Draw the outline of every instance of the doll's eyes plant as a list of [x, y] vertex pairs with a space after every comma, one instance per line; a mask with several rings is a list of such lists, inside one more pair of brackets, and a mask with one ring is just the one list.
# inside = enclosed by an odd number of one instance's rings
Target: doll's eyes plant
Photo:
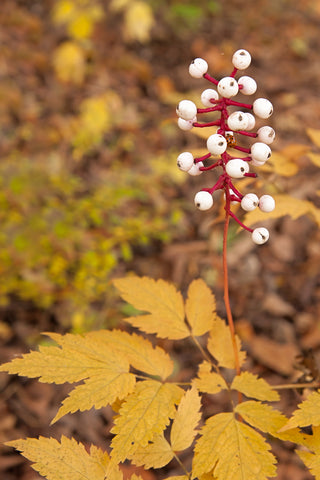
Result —
[[[203, 78], [215, 85], [216, 89], [212, 88], [205, 89], [201, 95], [201, 102], [205, 108], [198, 108], [191, 100], [181, 100], [177, 107], [178, 125], [183, 130], [189, 130], [194, 127], [199, 128], [217, 126], [217, 132], [209, 136], [206, 143], [208, 153], [200, 157], [194, 158], [191, 152], [182, 152], [177, 159], [177, 164], [180, 169], [194, 176], [219, 168], [222, 169], [218, 179], [212, 187], [203, 189], [195, 195], [194, 200], [195, 206], [201, 210], [208, 210], [214, 205], [213, 194], [218, 190], [224, 190], [225, 207], [226, 215], [231, 217], [244, 229], [251, 233], [253, 242], [260, 245], [266, 242], [270, 236], [267, 229], [263, 227], [253, 229], [243, 224], [231, 209], [231, 204], [239, 203], [244, 211], [251, 211], [258, 207], [264, 212], [271, 212], [275, 207], [275, 200], [269, 195], [264, 195], [259, 199], [254, 193], [242, 194], [235, 185], [233, 181], [247, 177], [257, 177], [256, 172], [250, 172], [250, 166], [257, 167], [264, 165], [272, 155], [269, 145], [275, 140], [275, 130], [269, 126], [261, 126], [256, 132], [252, 132], [256, 124], [256, 117], [263, 119], [269, 118], [273, 112], [272, 102], [265, 98], [258, 98], [251, 104], [231, 99], [239, 94], [246, 95], [256, 94], [257, 86], [256, 80], [248, 76], [241, 76], [237, 81], [236, 74], [250, 66], [252, 56], [246, 50], [240, 49], [235, 52], [232, 58], [232, 62], [234, 67], [230, 75], [218, 80], [208, 74], [208, 64], [203, 58], [197, 58], [192, 61], [189, 67], [189, 72], [191, 76], [198, 79]], [[198, 122], [198, 115], [218, 112], [219, 118], [209, 122]], [[238, 137], [245, 137], [256, 140], [250, 148], [238, 145]], [[238, 155], [230, 155], [229, 149], [239, 151]], [[242, 109], [230, 112], [231, 108]]]

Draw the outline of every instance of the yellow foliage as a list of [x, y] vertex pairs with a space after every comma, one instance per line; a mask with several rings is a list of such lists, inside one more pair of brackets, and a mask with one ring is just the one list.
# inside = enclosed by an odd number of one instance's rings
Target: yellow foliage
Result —
[[55, 3], [52, 14], [53, 21], [57, 24], [66, 24], [68, 33], [71, 37], [77, 40], [87, 39], [91, 36], [95, 22], [99, 21], [103, 16], [103, 10], [101, 6], [95, 2], [90, 0], [78, 1], [80, 0], [60, 0]]
[[174, 451], [179, 451], [184, 450], [192, 444], [194, 438], [197, 433], [197, 427], [201, 417], [200, 411], [201, 405], [201, 400], [196, 388], [193, 387], [185, 393], [180, 402], [171, 428], [170, 439], [171, 446]]
[[[43, 476], [50, 480], [59, 480], [63, 479], [74, 480], [83, 480], [88, 479], [101, 480], [105, 480], [106, 476], [107, 465], [111, 462], [107, 453], [94, 446], [90, 446], [90, 452], [87, 451], [83, 444], [77, 442], [62, 435], [60, 442], [53, 438], [48, 438], [40, 437], [39, 439], [31, 438], [8, 442], [7, 445], [14, 447], [33, 463], [33, 468]], [[122, 476], [117, 468], [113, 468], [114, 475], [112, 480], [122, 480]]]
[[318, 153], [316, 153], [308, 152], [308, 157], [312, 162], [312, 163], [318, 167], [320, 167], [320, 154]]
[[201, 431], [201, 436], [196, 444], [193, 462], [193, 478], [198, 477], [208, 472], [213, 471], [213, 476], [220, 480], [263, 480], [276, 475], [275, 460], [274, 456], [270, 452], [270, 447], [265, 441], [263, 437], [249, 426], [237, 420], [233, 412], [217, 414], [209, 418]]
[[166, 465], [171, 461], [174, 456], [171, 446], [162, 434], [154, 439], [146, 445], [142, 447], [138, 447], [134, 452], [129, 458], [135, 465], [139, 466], [143, 466], [147, 469], [154, 468], [161, 468]]
[[289, 420], [287, 424], [282, 428], [283, 431], [289, 429], [296, 427], [305, 427], [310, 425], [315, 426], [320, 426], [320, 390], [316, 391], [317, 392], [312, 392], [303, 402], [298, 405], [298, 409], [294, 411], [292, 416]]
[[237, 405], [235, 411], [248, 423], [255, 428], [256, 428], [275, 437], [285, 441], [289, 441], [304, 444], [304, 438], [297, 428], [284, 432], [282, 430], [288, 419], [280, 412], [274, 409], [270, 406], [256, 401], [248, 401]]
[[157, 281], [146, 277], [139, 278], [134, 276], [120, 279], [116, 279], [113, 283], [119, 291], [122, 298], [133, 305], [136, 309], [146, 311], [150, 313], [149, 315], [140, 315], [125, 319], [134, 326], [148, 333], [156, 333], [159, 338], [181, 339], [187, 337], [190, 333], [184, 319], [185, 317], [183, 300], [181, 295], [174, 286], [169, 284], [161, 279]]
[[129, 334], [125, 332], [116, 330], [111, 331], [105, 330], [95, 332], [90, 332], [86, 335], [91, 338], [93, 342], [101, 343], [106, 350], [111, 348], [117, 351], [121, 355], [127, 359], [134, 369], [141, 371], [149, 375], [159, 377], [164, 380], [173, 372], [173, 363], [168, 354], [160, 347], [155, 347], [146, 339], [133, 333]]
[[146, 446], [150, 440], [151, 442], [162, 433], [175, 413], [175, 409], [174, 405], [178, 403], [183, 393], [182, 389], [176, 385], [167, 383], [163, 384], [154, 380], [148, 380], [137, 383], [136, 388], [133, 394], [129, 395], [120, 408], [119, 414], [111, 431], [115, 435], [111, 444], [112, 448], [111, 457], [116, 462], [122, 462], [128, 457], [132, 456], [138, 448]]
[[193, 382], [199, 390], [199, 391], [208, 393], [213, 394], [219, 393], [223, 389], [229, 389], [223, 377], [219, 374], [210, 370], [212, 370], [212, 366], [209, 362], [205, 361], [199, 365], [198, 378], [194, 378]]
[[303, 445], [311, 451], [301, 450], [296, 450], [296, 452], [317, 480], [320, 480], [320, 427], [312, 427], [312, 435], [305, 435], [304, 441]]
[[[229, 328], [223, 320], [217, 317], [214, 321], [213, 328], [211, 329], [207, 347], [212, 356], [217, 360], [219, 365], [223, 367], [230, 368], [234, 369], [236, 367], [235, 358], [232, 340], [230, 330]], [[239, 362], [241, 366], [245, 360], [247, 354], [243, 351], [241, 351], [241, 342], [238, 336], [236, 336], [236, 340], [238, 352]]]
[[185, 304], [186, 316], [192, 332], [193, 336], [201, 336], [210, 330], [213, 325], [213, 321], [216, 316], [215, 309], [216, 311], [216, 305], [215, 298], [212, 293], [203, 280], [199, 279], [193, 281], [190, 285], [188, 291], [188, 297]]
[[154, 19], [151, 7], [146, 3], [142, 1], [136, 0], [138, 1], [133, 0], [126, 7], [124, 20], [125, 20], [124, 30], [124, 34], [128, 41], [133, 41], [137, 40], [142, 43], [149, 41], [150, 37], [150, 31], [154, 24]]
[[84, 52], [82, 48], [77, 44], [70, 41], [66, 41], [56, 48], [53, 55], [53, 65], [57, 75], [58, 79], [64, 82], [69, 82], [77, 84], [81, 84], [84, 80], [86, 63]]
[[297, 161], [301, 156], [309, 152], [310, 148], [309, 146], [300, 144], [291, 144], [281, 150], [277, 152], [273, 152], [271, 159], [272, 167], [268, 166], [270, 171], [273, 171], [280, 175], [289, 177], [294, 175], [298, 172], [298, 168]]
[[320, 131], [319, 129], [307, 128], [306, 131], [308, 135], [314, 144], [318, 147], [320, 147]]
[[110, 91], [98, 96], [85, 99], [81, 103], [79, 107], [80, 112], [78, 117], [73, 119], [72, 130], [73, 130], [72, 135], [71, 142], [74, 148], [73, 156], [77, 159], [93, 147], [97, 147], [103, 141], [103, 136], [109, 129], [112, 125], [112, 113], [109, 106], [110, 100], [112, 101], [117, 100], [117, 94]]
[[272, 401], [276, 401], [280, 398], [278, 393], [274, 390], [271, 387], [264, 379], [260, 378], [253, 374], [247, 371], [245, 371], [235, 377], [231, 385], [231, 388], [237, 390], [247, 396], [260, 400]]

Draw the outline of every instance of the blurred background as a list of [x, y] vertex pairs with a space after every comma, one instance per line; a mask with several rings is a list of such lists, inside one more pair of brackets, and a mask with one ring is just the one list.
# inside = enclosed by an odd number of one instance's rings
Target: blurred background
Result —
[[[184, 97], [199, 103], [201, 91], [211, 86], [188, 75], [188, 65], [195, 56], [207, 59], [210, 74], [220, 79], [232, 71], [231, 56], [236, 49], [245, 48], [252, 54], [252, 63], [246, 73], [258, 81], [257, 97], [268, 97], [276, 110], [268, 123], [276, 129], [273, 160], [255, 182], [242, 183], [241, 190], [292, 196], [274, 217], [263, 222], [271, 231], [271, 240], [258, 249], [247, 234], [231, 224], [229, 245], [230, 291], [239, 334], [248, 349], [253, 369], [276, 383], [305, 374], [307, 351], [314, 367], [313, 378], [317, 376], [317, 354], [320, 343], [319, 208], [320, 86], [320, 5], [312, 0], [207, 1], [149, 0], [2, 0], [0, 7], [0, 354], [1, 363], [40, 344], [42, 331], [81, 332], [118, 325], [128, 310], [120, 303], [110, 279], [132, 272], [174, 282], [183, 292], [192, 279], [200, 276], [215, 290], [219, 313], [223, 315], [221, 262], [223, 207], [218, 201], [209, 213], [194, 211], [193, 196], [198, 190], [215, 182], [210, 173], [193, 178], [176, 169], [176, 157], [184, 150], [195, 152], [206, 147], [200, 132], [183, 132], [177, 128], [175, 106]], [[0, 442], [27, 436], [64, 434], [105, 448], [109, 437], [110, 410], [71, 415], [53, 427], [47, 427], [68, 390], [27, 380], [0, 376]], [[0, 469], [5, 480], [34, 480], [40, 478], [18, 454], [1, 446]], [[279, 448], [279, 479], [306, 479], [310, 477], [290, 451]], [[295, 394], [284, 395], [282, 407], [290, 412], [297, 399]], [[187, 354], [170, 346], [181, 368], [186, 368]], [[143, 477], [148, 480], [168, 476], [168, 471]]]

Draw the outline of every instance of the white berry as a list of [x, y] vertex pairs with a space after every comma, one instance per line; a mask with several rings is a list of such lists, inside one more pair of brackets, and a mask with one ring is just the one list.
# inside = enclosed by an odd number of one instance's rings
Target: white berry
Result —
[[269, 238], [269, 232], [266, 228], [262, 227], [257, 227], [259, 228], [254, 229], [252, 233], [252, 239], [255, 244], [261, 245], [267, 242]]
[[251, 62], [251, 56], [249, 52], [243, 49], [241, 49], [236, 51], [233, 55], [232, 60], [234, 67], [240, 70], [244, 70], [244, 69], [248, 68]]
[[255, 80], [251, 77], [247, 76], [243, 76], [238, 79], [238, 84], [239, 86], [242, 85], [242, 87], [240, 90], [241, 93], [245, 95], [251, 95], [255, 93], [257, 89], [257, 84]]
[[250, 131], [251, 130], [255, 127], [255, 116], [248, 112], [244, 112], [244, 114], [246, 117], [248, 121], [248, 126], [247, 124], [246, 130]]
[[187, 172], [194, 164], [194, 158], [191, 152], [184, 152], [180, 154], [177, 159], [177, 165], [180, 170], [185, 171]]
[[219, 134], [213, 134], [212, 136], [211, 134], [207, 140], [207, 147], [208, 151], [214, 155], [220, 155], [226, 151], [227, 147], [227, 142], [224, 136], [223, 136]]
[[178, 116], [183, 119], [186, 120], [191, 120], [195, 117], [197, 113], [197, 108], [193, 101], [187, 100], [183, 100], [179, 102], [179, 103], [176, 110]]
[[203, 162], [197, 162], [199, 163], [194, 163], [194, 165], [189, 169], [187, 173], [192, 176], [197, 176], [202, 174], [203, 172], [203, 171], [199, 169], [204, 166]]
[[228, 126], [232, 131], [245, 130], [248, 126], [248, 119], [244, 112], [240, 111], [236, 111], [231, 114], [228, 118], [227, 122]]
[[252, 193], [245, 194], [241, 201], [241, 207], [246, 211], [252, 211], [257, 207], [259, 203], [259, 199], [256, 194]]
[[201, 95], [201, 100], [202, 104], [206, 107], [211, 107], [214, 105], [209, 101], [212, 100], [216, 100], [220, 97], [219, 96], [216, 90], [212, 89], [207, 89], [203, 91]]
[[226, 98], [229, 98], [233, 96], [237, 95], [238, 91], [239, 90], [237, 81], [232, 77], [223, 77], [219, 82], [217, 86], [218, 91], [220, 95]]
[[271, 150], [269, 146], [262, 142], [257, 142], [251, 145], [251, 155], [252, 159], [253, 159], [260, 162], [266, 162], [271, 156]]
[[185, 131], [191, 130], [193, 127], [193, 122], [195, 122], [197, 120], [195, 116], [192, 120], [185, 120], [181, 118], [178, 119], [178, 124], [179, 128]]
[[257, 132], [258, 136], [257, 138], [262, 142], [267, 143], [265, 144], [270, 144], [274, 141], [275, 137], [275, 132], [273, 128], [269, 126], [264, 126], [260, 128], [259, 128]]
[[195, 195], [194, 200], [195, 205], [199, 210], [203, 210], [203, 211], [207, 210], [211, 208], [213, 204], [213, 200], [212, 196], [209, 192], [205, 191], [200, 191]]
[[235, 178], [241, 178], [245, 176], [245, 174], [249, 172], [249, 163], [240, 159], [232, 159], [231, 161], [230, 159], [226, 166], [226, 172], [230, 177]]
[[271, 102], [267, 99], [263, 98], [257, 98], [253, 103], [253, 110], [254, 114], [263, 119], [269, 118], [272, 115], [273, 111], [273, 106]]
[[275, 201], [273, 197], [269, 195], [262, 195], [259, 201], [259, 206], [260, 210], [266, 213], [269, 213], [273, 211], [275, 207]]
[[208, 70], [208, 65], [206, 61], [204, 59], [200, 58], [195, 58], [191, 63], [189, 67], [189, 72], [192, 77], [197, 78], [201, 78]]
[[264, 165], [266, 163], [263, 161], [259, 161], [252, 158], [251, 162], [249, 163], [252, 165], [256, 167], [260, 167]]

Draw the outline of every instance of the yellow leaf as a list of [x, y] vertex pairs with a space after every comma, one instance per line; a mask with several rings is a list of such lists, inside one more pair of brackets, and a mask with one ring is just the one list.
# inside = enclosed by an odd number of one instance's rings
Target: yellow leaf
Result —
[[[173, 476], [167, 477], [163, 480], [189, 480], [190, 477], [186, 475], [182, 475], [180, 476]], [[213, 480], [212, 477], [211, 480]]]
[[278, 432], [286, 424], [288, 419], [280, 412], [274, 409], [270, 406], [256, 401], [246, 401], [236, 406], [235, 410], [246, 422], [265, 433], [268, 433], [275, 437], [285, 441], [289, 441], [302, 444], [304, 442], [304, 438], [298, 429], [293, 429], [287, 432]]
[[[232, 339], [229, 327], [226, 324], [222, 319], [216, 318], [214, 321], [213, 327], [210, 332], [207, 347], [212, 356], [217, 360], [219, 366], [229, 368], [235, 368], [235, 358]], [[245, 352], [241, 350], [241, 342], [238, 336], [236, 334], [236, 341], [240, 367], [245, 360], [246, 356]]]
[[266, 214], [257, 209], [253, 211], [246, 214], [244, 218], [244, 223], [249, 226], [258, 222], [260, 222], [266, 219], [273, 219], [282, 217], [286, 215], [290, 215], [293, 220], [298, 218], [303, 215], [310, 214], [316, 219], [316, 215], [315, 210], [317, 210], [313, 203], [309, 201], [296, 198], [286, 194], [278, 194], [273, 196], [276, 204], [275, 209], [271, 212]]
[[77, 44], [73, 42], [70, 41], [62, 43], [54, 52], [53, 57], [53, 63], [57, 76], [61, 81], [66, 82], [71, 82], [76, 84], [80, 84], [83, 82], [85, 73], [85, 59], [83, 49]]
[[151, 7], [147, 3], [138, 0], [130, 2], [125, 12], [125, 35], [129, 41], [133, 41], [137, 40], [142, 43], [149, 41], [150, 37], [150, 31], [154, 24], [154, 19]]
[[305, 435], [304, 441], [303, 445], [307, 447], [311, 452], [300, 450], [296, 450], [296, 452], [308, 468], [313, 475], [314, 475], [316, 479], [320, 479], [320, 427], [312, 427], [312, 435]]
[[134, 452], [130, 459], [135, 465], [139, 466], [143, 466], [147, 469], [154, 468], [161, 468], [166, 465], [171, 461], [174, 456], [174, 454], [170, 445], [162, 434], [161, 436], [155, 437], [153, 441], [148, 443], [146, 446], [138, 448]]
[[137, 309], [150, 312], [150, 315], [137, 316], [126, 319], [129, 323], [147, 333], [155, 333], [159, 338], [181, 339], [190, 335], [189, 329], [185, 322], [185, 317], [183, 300], [181, 294], [176, 290], [174, 286], [160, 279], [156, 281], [150, 278], [144, 277], [126, 277], [128, 278], [116, 279], [113, 283], [120, 292], [121, 297]]
[[319, 129], [307, 128], [306, 131], [308, 135], [311, 140], [316, 146], [320, 147], [320, 131]]
[[314, 153], [310, 152], [309, 151], [308, 156], [313, 163], [318, 167], [320, 167], [320, 154], [318, 153]]
[[272, 401], [276, 401], [280, 398], [278, 393], [263, 379], [247, 371], [245, 371], [235, 377], [232, 383], [231, 388], [237, 390], [245, 395], [259, 400]]
[[115, 10], [113, 11], [118, 11], [124, 8], [129, 5], [132, 0], [112, 0], [110, 4], [110, 9]]
[[103, 343], [106, 349], [113, 351], [117, 351], [119, 355], [124, 356], [132, 366], [135, 369], [141, 371], [150, 375], [160, 377], [163, 381], [172, 373], [174, 365], [168, 354], [161, 348], [157, 346], [155, 347], [146, 339], [141, 336], [134, 334], [128, 334], [127, 332], [115, 330], [111, 331], [103, 330], [102, 331], [90, 332], [87, 335], [95, 341]]
[[320, 451], [315, 454], [307, 451], [297, 450], [296, 451], [296, 452], [300, 458], [302, 460], [316, 480], [320, 480]]
[[[31, 438], [8, 442], [7, 445], [11, 446], [22, 452], [23, 455], [33, 463], [32, 468], [44, 476], [49, 480], [59, 480], [63, 479], [74, 480], [86, 480], [90, 479], [99, 480], [105, 480], [107, 466], [110, 462], [108, 454], [92, 445], [89, 453], [81, 443], [77, 443], [75, 439], [69, 439], [63, 435], [60, 442], [53, 438], [49, 438], [39, 437], [39, 439]], [[122, 475], [119, 470], [115, 469], [113, 480], [122, 480]]]
[[76, 39], [85, 39], [89, 37], [92, 33], [94, 24], [92, 20], [84, 10], [83, 12], [77, 14], [68, 25], [68, 32], [70, 36]]
[[271, 161], [273, 165], [273, 170], [280, 175], [285, 176], [292, 176], [296, 174], [298, 170], [297, 161], [301, 156], [306, 154], [310, 150], [310, 146], [299, 144], [290, 144], [279, 152], [275, 152], [272, 154]]
[[55, 2], [52, 13], [52, 17], [54, 22], [58, 24], [61, 23], [65, 23], [69, 21], [73, 18], [75, 11], [75, 6], [74, 1], [68, 0], [60, 0]]
[[201, 436], [196, 444], [193, 462], [193, 479], [213, 470], [213, 475], [219, 480], [265, 480], [276, 475], [275, 460], [274, 456], [270, 452], [270, 447], [260, 434], [247, 425], [235, 419], [234, 413], [221, 413], [213, 416], [208, 419], [201, 432]]
[[115, 436], [112, 441], [112, 451], [111, 455], [114, 461], [121, 462], [133, 455], [136, 450], [141, 447], [145, 447], [148, 443], [161, 434], [169, 423], [169, 419], [174, 417], [175, 411], [174, 405], [178, 403], [184, 391], [179, 387], [173, 384], [163, 384], [154, 380], [148, 380], [137, 383], [135, 390], [123, 403], [120, 409], [119, 414], [111, 431]]
[[289, 157], [285, 156], [282, 152], [274, 152], [272, 155], [271, 160], [273, 165], [273, 169], [278, 175], [289, 177], [295, 175], [298, 171], [298, 167], [296, 163]]
[[185, 309], [188, 322], [191, 327], [192, 333], [195, 336], [200, 336], [212, 329], [213, 321], [216, 316], [215, 312], [216, 308], [216, 304], [214, 296], [209, 288], [202, 279], [196, 279], [190, 285], [188, 291], [188, 297], [185, 305]]
[[296, 427], [305, 427], [310, 425], [315, 426], [320, 426], [320, 391], [316, 391], [311, 393], [308, 398], [298, 405], [298, 409], [294, 411], [292, 416], [289, 420], [287, 424], [282, 428], [282, 431]]
[[198, 378], [195, 378], [192, 383], [197, 387], [199, 391], [208, 393], [213, 394], [219, 393], [223, 389], [229, 389], [223, 377], [219, 374], [211, 371], [213, 366], [208, 362], [205, 361], [199, 365]]
[[1, 366], [0, 370], [32, 378], [39, 377], [41, 382], [61, 384], [67, 382], [71, 383], [85, 380], [85, 384], [77, 386], [66, 400], [57, 415], [56, 420], [66, 413], [81, 410], [89, 409], [93, 407], [99, 408], [113, 402], [118, 398], [123, 398], [134, 389], [135, 381], [135, 376], [129, 372], [129, 362], [122, 353], [106, 348], [105, 344], [87, 336], [49, 334], [60, 346], [39, 346], [39, 352], [32, 352]]
[[196, 388], [193, 387], [185, 393], [184, 398], [183, 396], [178, 407], [177, 412], [172, 425], [170, 436], [170, 440], [171, 446], [174, 451], [179, 451], [187, 449], [192, 443], [197, 432], [196, 429], [201, 417], [200, 411], [201, 405], [201, 400]]

